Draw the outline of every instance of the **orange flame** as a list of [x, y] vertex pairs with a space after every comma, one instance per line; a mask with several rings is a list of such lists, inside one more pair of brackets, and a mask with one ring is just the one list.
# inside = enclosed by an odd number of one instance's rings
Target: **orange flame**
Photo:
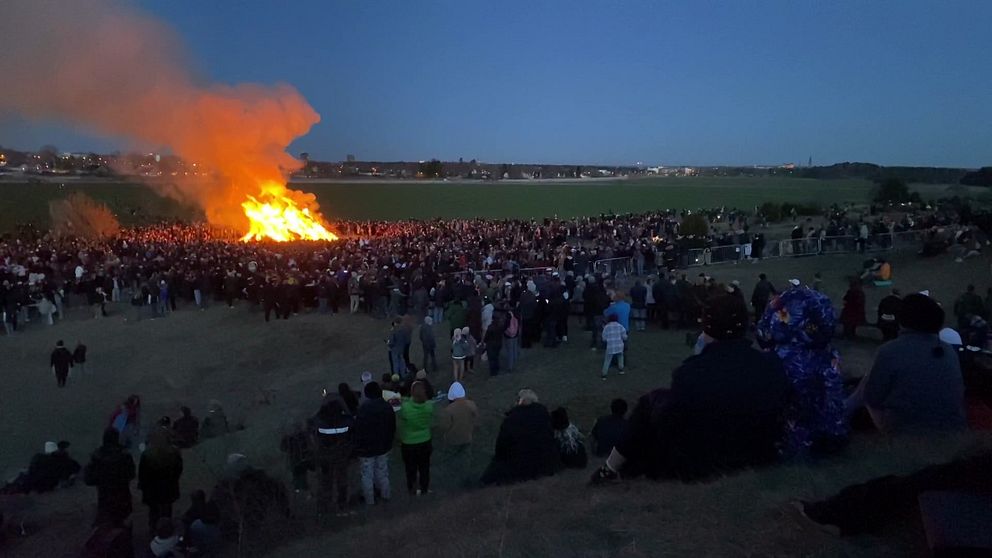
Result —
[[[249, 221], [249, 231], [240, 239], [245, 242], [268, 239], [280, 242], [287, 242], [297, 240], [337, 240], [338, 236], [328, 230], [321, 215], [317, 210], [316, 204], [308, 199], [307, 194], [289, 190], [277, 183], [266, 183], [259, 198], [247, 194], [247, 200], [241, 204], [245, 214]], [[303, 203], [299, 204], [292, 198], [303, 198]]]

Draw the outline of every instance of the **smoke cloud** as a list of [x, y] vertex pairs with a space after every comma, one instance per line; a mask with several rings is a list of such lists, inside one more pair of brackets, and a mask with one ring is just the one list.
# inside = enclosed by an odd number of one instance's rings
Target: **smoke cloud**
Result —
[[164, 146], [187, 161], [196, 161], [219, 175], [208, 183], [181, 180], [167, 194], [201, 206], [210, 223], [240, 227], [247, 221], [240, 205], [246, 194], [257, 195], [261, 190], [288, 195], [302, 206], [317, 209], [312, 195], [282, 189], [287, 173], [299, 167], [299, 162], [284, 150], [294, 139], [307, 133], [321, 118], [293, 87], [286, 85], [201, 85], [187, 66], [180, 41], [166, 25], [130, 6], [113, 0], [4, 0], [0, 28], [0, 112], [11, 112], [30, 118], [67, 122], [101, 134], [129, 138], [141, 144]]

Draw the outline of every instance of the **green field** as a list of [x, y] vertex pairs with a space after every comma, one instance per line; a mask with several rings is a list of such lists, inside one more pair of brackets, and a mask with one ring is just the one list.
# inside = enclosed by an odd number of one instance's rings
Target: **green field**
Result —
[[[474, 217], [498, 218], [597, 215], [604, 212], [637, 212], [667, 208], [697, 208], [723, 206], [747, 209], [768, 201], [806, 203], [825, 205], [833, 203], [866, 203], [870, 198], [873, 184], [864, 180], [822, 180], [779, 178], [656, 178], [629, 180], [547, 183], [515, 182], [364, 182], [311, 181], [291, 184], [295, 188], [314, 193], [328, 219], [383, 219], [387, 220]], [[28, 222], [48, 226], [48, 202], [79, 190], [107, 204], [125, 225], [165, 219], [198, 219], [199, 212], [195, 207], [158, 196], [149, 186], [132, 182], [90, 182], [68, 180], [33, 183], [0, 181], [0, 229], [8, 229], [16, 223]], [[925, 198], [940, 197], [954, 187], [943, 185], [915, 185]]]

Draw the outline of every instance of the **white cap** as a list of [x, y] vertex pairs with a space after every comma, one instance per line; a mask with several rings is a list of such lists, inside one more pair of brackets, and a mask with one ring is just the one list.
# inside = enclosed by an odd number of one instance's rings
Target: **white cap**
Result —
[[928, 290], [923, 290], [918, 293], [928, 297], [930, 296], [930, 291]]
[[454, 382], [449, 388], [447, 395], [448, 401], [453, 401], [466, 396], [466, 392], [463, 386], [460, 382]]
[[959, 333], [953, 329], [948, 327], [949, 328], [943, 328], [939, 333], [939, 340], [950, 345], [963, 345], [962, 339]]
[[57, 443], [50, 441], [46, 441], [44, 447], [44, 451], [45, 455], [54, 453], [57, 451], [58, 447]]
[[792, 286], [798, 287], [802, 284], [800, 280], [796, 278], [793, 278], [788, 281]]

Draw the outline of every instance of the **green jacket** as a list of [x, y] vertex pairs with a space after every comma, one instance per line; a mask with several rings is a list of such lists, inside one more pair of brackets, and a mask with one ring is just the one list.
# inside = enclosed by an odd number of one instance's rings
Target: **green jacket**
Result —
[[411, 399], [404, 397], [398, 415], [398, 424], [401, 443], [409, 445], [423, 443], [431, 440], [431, 429], [434, 413], [434, 401], [428, 401], [421, 403], [416, 403]]

